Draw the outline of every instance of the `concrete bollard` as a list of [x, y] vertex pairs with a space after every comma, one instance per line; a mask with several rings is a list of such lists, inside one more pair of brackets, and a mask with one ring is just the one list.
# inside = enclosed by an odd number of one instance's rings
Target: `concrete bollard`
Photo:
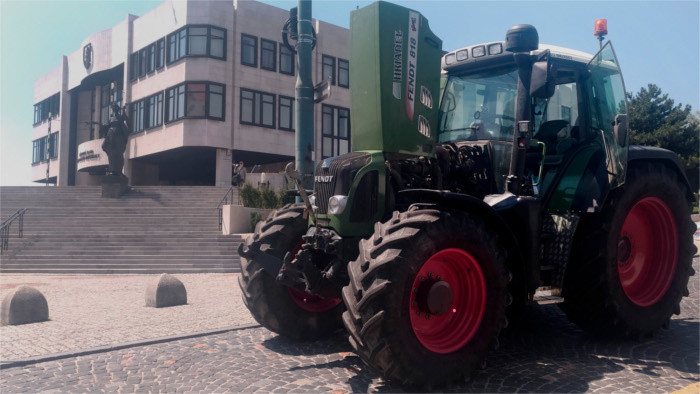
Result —
[[2, 301], [0, 308], [0, 319], [3, 325], [17, 325], [47, 321], [49, 316], [48, 304], [43, 294], [38, 290], [32, 287], [23, 285], [18, 287], [8, 294]]
[[187, 304], [187, 294], [184, 284], [174, 276], [164, 273], [148, 285], [145, 294], [146, 306], [159, 308], [172, 306], [183, 305]]

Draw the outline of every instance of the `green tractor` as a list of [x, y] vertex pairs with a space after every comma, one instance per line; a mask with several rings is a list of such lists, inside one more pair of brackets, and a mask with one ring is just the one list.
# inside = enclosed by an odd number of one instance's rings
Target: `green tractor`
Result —
[[539, 45], [537, 31], [530, 25], [513, 26], [504, 40], [471, 46], [444, 54], [426, 19], [414, 11], [381, 1], [351, 13], [352, 152], [320, 161], [315, 168], [313, 195], [300, 191], [306, 202], [285, 206], [257, 224], [254, 236], [238, 249], [243, 261], [240, 280], [244, 301], [257, 321], [270, 330], [293, 339], [316, 340], [346, 326], [351, 344], [363, 361], [389, 379], [429, 386], [465, 377], [478, 365], [508, 323], [506, 312], [533, 299], [536, 289], [546, 286], [560, 296], [560, 306], [571, 320], [587, 330], [617, 335], [645, 335], [668, 325], [687, 289], [695, 247], [691, 238], [695, 227], [689, 216], [693, 195], [676, 154], [660, 148], [628, 146], [625, 88], [612, 45], [607, 42], [595, 56], [561, 47]]

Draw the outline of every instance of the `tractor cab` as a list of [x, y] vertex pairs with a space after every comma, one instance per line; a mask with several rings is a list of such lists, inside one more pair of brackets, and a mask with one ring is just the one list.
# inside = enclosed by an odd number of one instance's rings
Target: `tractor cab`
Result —
[[[543, 198], [550, 207], [563, 211], [573, 209], [584, 212], [599, 209], [601, 201], [609, 189], [623, 183], [627, 148], [626, 121], [626, 105], [623, 83], [612, 46], [609, 42], [596, 56], [579, 51], [550, 45], [541, 45], [530, 54], [534, 68], [530, 74], [528, 107], [531, 132], [525, 151], [524, 167], [520, 194]], [[481, 166], [492, 168], [492, 178], [484, 191], [488, 194], [505, 192], [513, 152], [518, 88], [519, 70], [512, 53], [504, 51], [505, 42], [492, 42], [467, 47], [448, 53], [442, 59], [445, 80], [439, 116], [437, 142], [449, 147], [476, 147], [484, 152], [489, 161]], [[576, 184], [570, 182], [563, 185], [555, 181], [568, 173], [572, 180], [581, 175], [583, 179]], [[587, 151], [584, 160], [580, 154], [582, 150]], [[520, 89], [526, 89], [521, 82]]]

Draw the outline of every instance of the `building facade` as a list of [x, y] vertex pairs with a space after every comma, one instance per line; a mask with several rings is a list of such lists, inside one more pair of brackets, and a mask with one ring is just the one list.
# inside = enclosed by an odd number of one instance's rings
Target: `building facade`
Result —
[[[92, 34], [84, 40], [79, 50], [62, 57], [60, 66], [35, 81], [32, 171], [32, 181], [62, 185], [96, 185], [107, 167], [107, 157], [101, 146], [114, 102], [125, 109], [132, 128], [126, 151], [124, 172], [132, 185], [230, 185], [232, 162], [244, 161], [248, 169], [256, 165], [274, 167], [293, 160], [295, 144], [294, 117], [294, 97], [297, 68], [295, 54], [283, 44], [280, 32], [289, 15], [287, 10], [252, 1], [167, 1], [142, 16], [127, 15], [122, 22], [110, 29]], [[314, 82], [331, 79], [332, 92], [329, 98], [315, 106], [315, 160], [348, 152], [350, 148], [348, 30], [325, 22], [313, 20], [317, 38], [312, 60]]]

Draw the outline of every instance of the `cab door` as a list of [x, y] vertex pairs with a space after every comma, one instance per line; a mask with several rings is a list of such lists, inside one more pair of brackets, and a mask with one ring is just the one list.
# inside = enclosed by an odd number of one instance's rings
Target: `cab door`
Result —
[[588, 95], [588, 105], [590, 116], [590, 131], [595, 139], [599, 141], [604, 149], [609, 185], [611, 189], [624, 184], [627, 160], [628, 142], [628, 132], [627, 105], [624, 84], [618, 61], [611, 43], [607, 42], [586, 66], [589, 72]]

